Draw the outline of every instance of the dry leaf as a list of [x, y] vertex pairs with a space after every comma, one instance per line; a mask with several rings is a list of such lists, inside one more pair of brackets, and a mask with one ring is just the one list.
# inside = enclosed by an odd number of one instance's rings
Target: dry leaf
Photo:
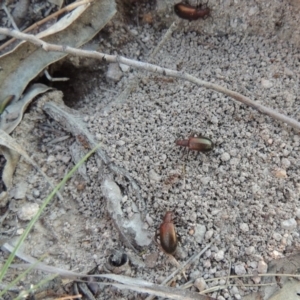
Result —
[[[46, 52], [40, 47], [27, 42], [22, 42], [19, 46], [12, 51], [0, 57], [0, 65], [3, 67], [0, 73], [0, 102], [4, 101], [10, 94], [15, 96], [13, 102], [17, 102], [21, 96], [24, 90], [31, 80], [35, 78], [39, 73], [49, 65], [59, 60], [67, 55], [66, 53], [54, 52]], [[40, 33], [37, 37], [44, 37], [43, 40], [49, 43], [61, 44], [76, 47], [80, 47], [91, 39], [103, 28], [116, 12], [115, 2], [111, 0], [97, 0], [86, 6], [76, 8], [74, 11], [67, 15], [60, 21], [44, 32]]]

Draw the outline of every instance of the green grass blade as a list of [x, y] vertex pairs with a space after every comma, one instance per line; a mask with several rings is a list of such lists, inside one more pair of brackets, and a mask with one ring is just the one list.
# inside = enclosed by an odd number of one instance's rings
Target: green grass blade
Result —
[[15, 279], [9, 284], [8, 284], [4, 290], [0, 292], [0, 296], [3, 296], [11, 287], [15, 285], [22, 279], [33, 269], [40, 262], [48, 255], [44, 254], [38, 261], [33, 264], [27, 269], [23, 272]]
[[18, 250], [28, 235], [33, 226], [38, 219], [45, 208], [49, 203], [54, 196], [60, 189], [76, 171], [100, 146], [100, 144], [99, 144], [83, 157], [74, 167], [63, 179], [54, 189], [51, 193], [44, 201], [39, 209], [37, 213], [27, 226], [24, 232], [20, 238], [14, 249], [14, 250], [9, 256], [5, 264], [2, 268], [0, 272], [0, 281], [1, 283], [3, 279]]

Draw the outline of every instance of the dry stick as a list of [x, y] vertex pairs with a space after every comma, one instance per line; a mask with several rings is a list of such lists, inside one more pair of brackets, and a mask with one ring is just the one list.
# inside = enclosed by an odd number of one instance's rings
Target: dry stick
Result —
[[[81, 0], [83, 1], [76, 2], [69, 5], [52, 14], [45, 18], [35, 23], [29, 27], [24, 30], [23, 32], [26, 33], [45, 23], [51, 19], [56, 17], [62, 14], [63, 13], [68, 12], [84, 4], [87, 4], [92, 2], [95, 0]], [[12, 43], [17, 39], [13, 38], [8, 41], [0, 46], [0, 51], [2, 50]]]
[[117, 62], [139, 69], [143, 69], [152, 72], [189, 81], [194, 83], [200, 86], [220, 92], [224, 94], [265, 114], [275, 119], [283, 122], [300, 131], [300, 123], [297, 121], [270, 108], [264, 106], [239, 93], [233, 91], [216, 84], [210, 83], [199, 79], [189, 74], [161, 67], [153, 64], [141, 62], [123, 57], [124, 56], [111, 55], [100, 53], [96, 51], [82, 50], [71, 47], [47, 43], [34, 36], [5, 28], [0, 27], [0, 34], [8, 35], [20, 39], [28, 41], [36, 45], [41, 47], [46, 51], [53, 51], [67, 53], [84, 57], [88, 57], [98, 59], [104, 62]]
[[178, 25], [178, 23], [177, 22], [173, 22], [165, 34], [162, 39], [152, 52], [149, 57], [149, 63], [155, 57], [157, 53], [161, 48], [165, 42], [169, 39], [172, 34], [176, 29]]
[[4, 10], [7, 15], [8, 19], [10, 20], [11, 24], [15, 29], [15, 30], [19, 30], [18, 27], [15, 22], [6, 5], [5, 4], [4, 2], [2, 5], [2, 9]]

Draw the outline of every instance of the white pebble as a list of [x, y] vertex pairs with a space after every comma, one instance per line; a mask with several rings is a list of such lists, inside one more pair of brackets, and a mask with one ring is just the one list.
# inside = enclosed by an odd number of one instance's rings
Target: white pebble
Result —
[[229, 161], [230, 160], [230, 156], [229, 153], [225, 152], [224, 152], [221, 157], [221, 160], [225, 162], [225, 161]]
[[262, 261], [259, 261], [258, 263], [258, 267], [257, 269], [259, 274], [263, 274], [267, 273], [268, 266], [266, 262]]
[[205, 225], [197, 224], [196, 223], [194, 236], [197, 243], [202, 243], [203, 240], [206, 232], [206, 227]]
[[194, 285], [200, 292], [205, 290], [207, 287], [206, 283], [203, 277], [199, 278], [197, 278], [194, 283]]
[[149, 215], [148, 213], [146, 216], [146, 222], [150, 225], [148, 226], [153, 226], [154, 222], [153, 220]]
[[241, 223], [240, 226], [240, 230], [244, 232], [248, 232], [249, 231], [249, 227], [247, 223]]
[[245, 252], [247, 255], [251, 255], [255, 252], [255, 248], [252, 246], [247, 247], [245, 250]]
[[257, 269], [257, 267], [258, 263], [256, 261], [252, 261], [247, 263], [249, 267], [254, 268], [252, 269]]
[[261, 280], [261, 277], [257, 276], [253, 277], [252, 278], [252, 279], [255, 284], [259, 284]]
[[49, 155], [49, 157], [47, 159], [47, 163], [49, 164], [55, 161], [56, 161], [56, 160], [55, 156], [51, 155]]
[[218, 122], [218, 118], [215, 116], [214, 115], [211, 119], [211, 121], [213, 124], [217, 124]]
[[18, 230], [17, 228], [16, 234], [18, 235], [22, 235], [24, 231], [24, 229], [23, 228], [19, 228]]
[[287, 230], [291, 231], [295, 229], [296, 229], [297, 225], [297, 223], [295, 219], [293, 218], [281, 222], [282, 228], [283, 228]]
[[282, 158], [281, 162], [283, 167], [287, 168], [290, 167], [291, 163], [289, 162], [291, 161], [286, 158]]
[[12, 194], [15, 199], [23, 199], [25, 198], [28, 186], [29, 185], [25, 182], [20, 182], [22, 183], [18, 183]]
[[130, 68], [130, 66], [123, 64], [120, 63], [119, 65], [122, 71], [124, 72], [128, 72]]
[[282, 237], [282, 235], [276, 232], [273, 233], [273, 238], [277, 241], [279, 241], [277, 242], [281, 241]]
[[258, 6], [252, 6], [249, 10], [248, 15], [251, 16], [252, 16], [258, 13], [259, 11], [259, 10]]
[[121, 140], [119, 140], [118, 142], [117, 140], [117, 145], [121, 146], [125, 145], [125, 141]]
[[206, 260], [203, 264], [204, 268], [210, 268], [211, 267], [211, 263], [210, 260]]
[[285, 76], [286, 75], [289, 77], [293, 77], [294, 76], [294, 72], [288, 68], [286, 66], [284, 69]]
[[34, 217], [39, 209], [39, 205], [36, 203], [25, 203], [24, 205], [19, 208], [18, 212], [18, 216], [21, 220], [25, 221], [30, 220]]
[[205, 239], [208, 240], [212, 238], [210, 237], [212, 237], [214, 232], [213, 231], [212, 229], [211, 229], [207, 231], [205, 235]]
[[123, 74], [118, 64], [116, 63], [111, 63], [110, 65], [109, 63], [108, 69], [106, 74], [106, 78], [109, 80], [116, 82], [118, 82], [121, 78]]
[[223, 250], [219, 250], [215, 255], [215, 257], [214, 257], [216, 261], [220, 261], [224, 259], [224, 251]]
[[39, 190], [35, 189], [33, 189], [32, 193], [35, 198], [37, 198], [41, 195], [40, 194]]
[[149, 175], [149, 179], [155, 181], [155, 182], [159, 182], [161, 180], [161, 176], [159, 175], [152, 169], [151, 171], [150, 169]]
[[240, 276], [246, 274], [246, 270], [244, 266], [245, 265], [238, 264], [240, 265], [236, 265], [234, 269], [235, 269], [235, 271], [236, 275]]
[[268, 89], [272, 87], [273, 86], [272, 82], [266, 79], [262, 79], [261, 82], [262, 87]]

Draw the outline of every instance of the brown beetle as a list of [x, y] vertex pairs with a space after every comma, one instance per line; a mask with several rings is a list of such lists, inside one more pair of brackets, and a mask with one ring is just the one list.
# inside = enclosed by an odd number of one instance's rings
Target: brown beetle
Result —
[[212, 150], [214, 148], [214, 144], [213, 143], [209, 138], [201, 136], [195, 137], [192, 136], [188, 138], [190, 139], [180, 140], [175, 141], [176, 145], [186, 147], [190, 150], [195, 150], [201, 152], [208, 152]]
[[207, 17], [210, 15], [210, 8], [207, 7], [203, 8], [203, 5], [199, 5], [195, 7], [185, 3], [179, 3], [174, 6], [174, 10], [175, 12], [180, 18], [189, 20], [190, 21], [196, 20]]
[[169, 254], [174, 254], [176, 250], [178, 242], [174, 224], [172, 220], [172, 214], [174, 214], [170, 211], [167, 211], [164, 217], [163, 222], [160, 226], [159, 230], [160, 238], [160, 242], [161, 246], [166, 253]]

